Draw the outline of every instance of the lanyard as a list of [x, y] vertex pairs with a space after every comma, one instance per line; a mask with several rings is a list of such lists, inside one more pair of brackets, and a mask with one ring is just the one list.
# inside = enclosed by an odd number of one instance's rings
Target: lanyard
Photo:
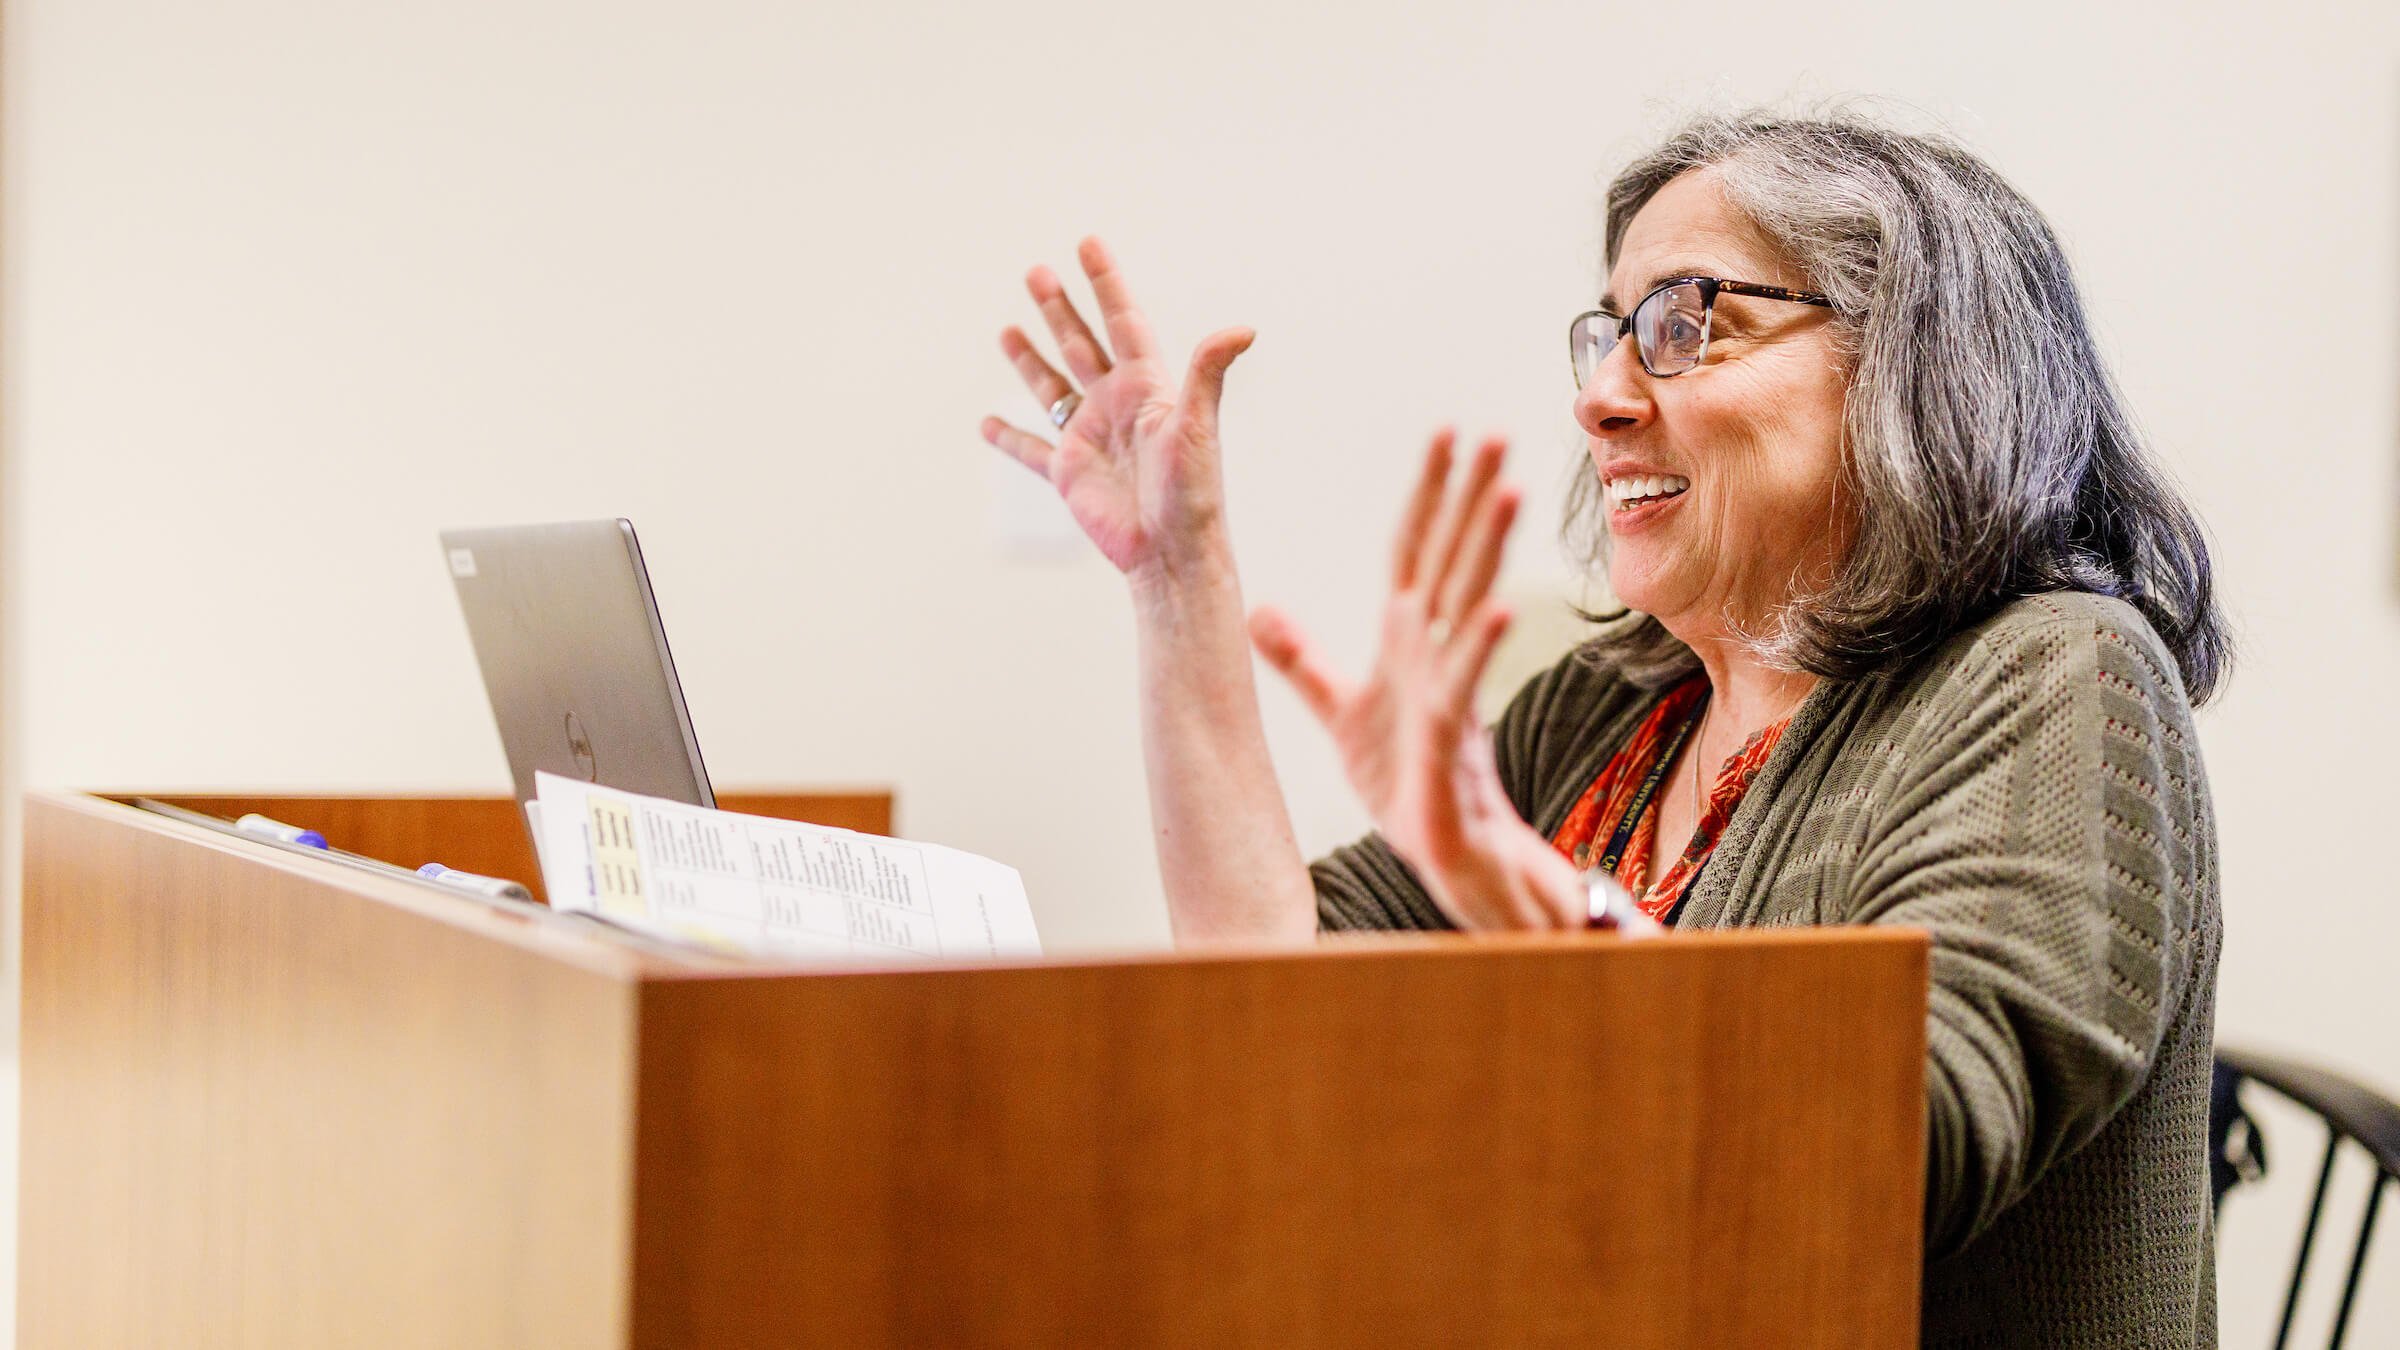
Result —
[[1712, 692], [1700, 698], [1663, 748], [1657, 760], [1643, 779], [1611, 836], [1597, 865], [1613, 876], [1638, 823], [1674, 761], [1677, 754], [1705, 714]]

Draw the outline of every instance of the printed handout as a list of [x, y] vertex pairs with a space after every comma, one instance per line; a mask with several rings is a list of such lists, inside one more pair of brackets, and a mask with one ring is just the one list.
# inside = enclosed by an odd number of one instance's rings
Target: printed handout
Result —
[[553, 908], [586, 911], [639, 931], [770, 957], [949, 960], [1035, 956], [1041, 948], [1019, 874], [1005, 865], [955, 849], [827, 827], [702, 808], [544, 773], [537, 775], [544, 880]]

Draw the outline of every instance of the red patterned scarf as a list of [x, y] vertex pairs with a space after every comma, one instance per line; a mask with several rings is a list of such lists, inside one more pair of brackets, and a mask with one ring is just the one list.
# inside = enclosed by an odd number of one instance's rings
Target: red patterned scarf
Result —
[[[1551, 842], [1580, 869], [1589, 867], [1632, 808], [1641, 783], [1699, 711], [1710, 690], [1705, 676], [1696, 674], [1670, 689], [1637, 728], [1629, 742], [1610, 759], [1567, 816]], [[1659, 806], [1655, 796], [1646, 803], [1613, 873], [1645, 912], [1664, 923], [1709, 855], [1788, 722], [1788, 717], [1759, 731], [1722, 765], [1702, 809], [1699, 823], [1682, 855], [1652, 884]]]

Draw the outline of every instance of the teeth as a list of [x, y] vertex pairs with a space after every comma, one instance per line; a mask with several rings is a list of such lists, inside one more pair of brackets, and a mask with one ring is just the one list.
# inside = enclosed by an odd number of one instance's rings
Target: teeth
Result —
[[1638, 500], [1676, 494], [1688, 490], [1691, 481], [1686, 477], [1674, 475], [1634, 475], [1618, 479], [1606, 485], [1606, 496], [1620, 506]]

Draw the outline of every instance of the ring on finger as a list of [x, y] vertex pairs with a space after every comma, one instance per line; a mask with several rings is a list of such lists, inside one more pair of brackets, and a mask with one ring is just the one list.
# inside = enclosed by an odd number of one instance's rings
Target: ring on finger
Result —
[[1049, 420], [1055, 428], [1063, 429], [1072, 417], [1083, 400], [1081, 395], [1071, 390], [1049, 406], [1048, 413]]
[[1429, 642], [1436, 647], [1446, 646], [1449, 642], [1452, 630], [1448, 619], [1435, 618], [1429, 621], [1426, 629]]

